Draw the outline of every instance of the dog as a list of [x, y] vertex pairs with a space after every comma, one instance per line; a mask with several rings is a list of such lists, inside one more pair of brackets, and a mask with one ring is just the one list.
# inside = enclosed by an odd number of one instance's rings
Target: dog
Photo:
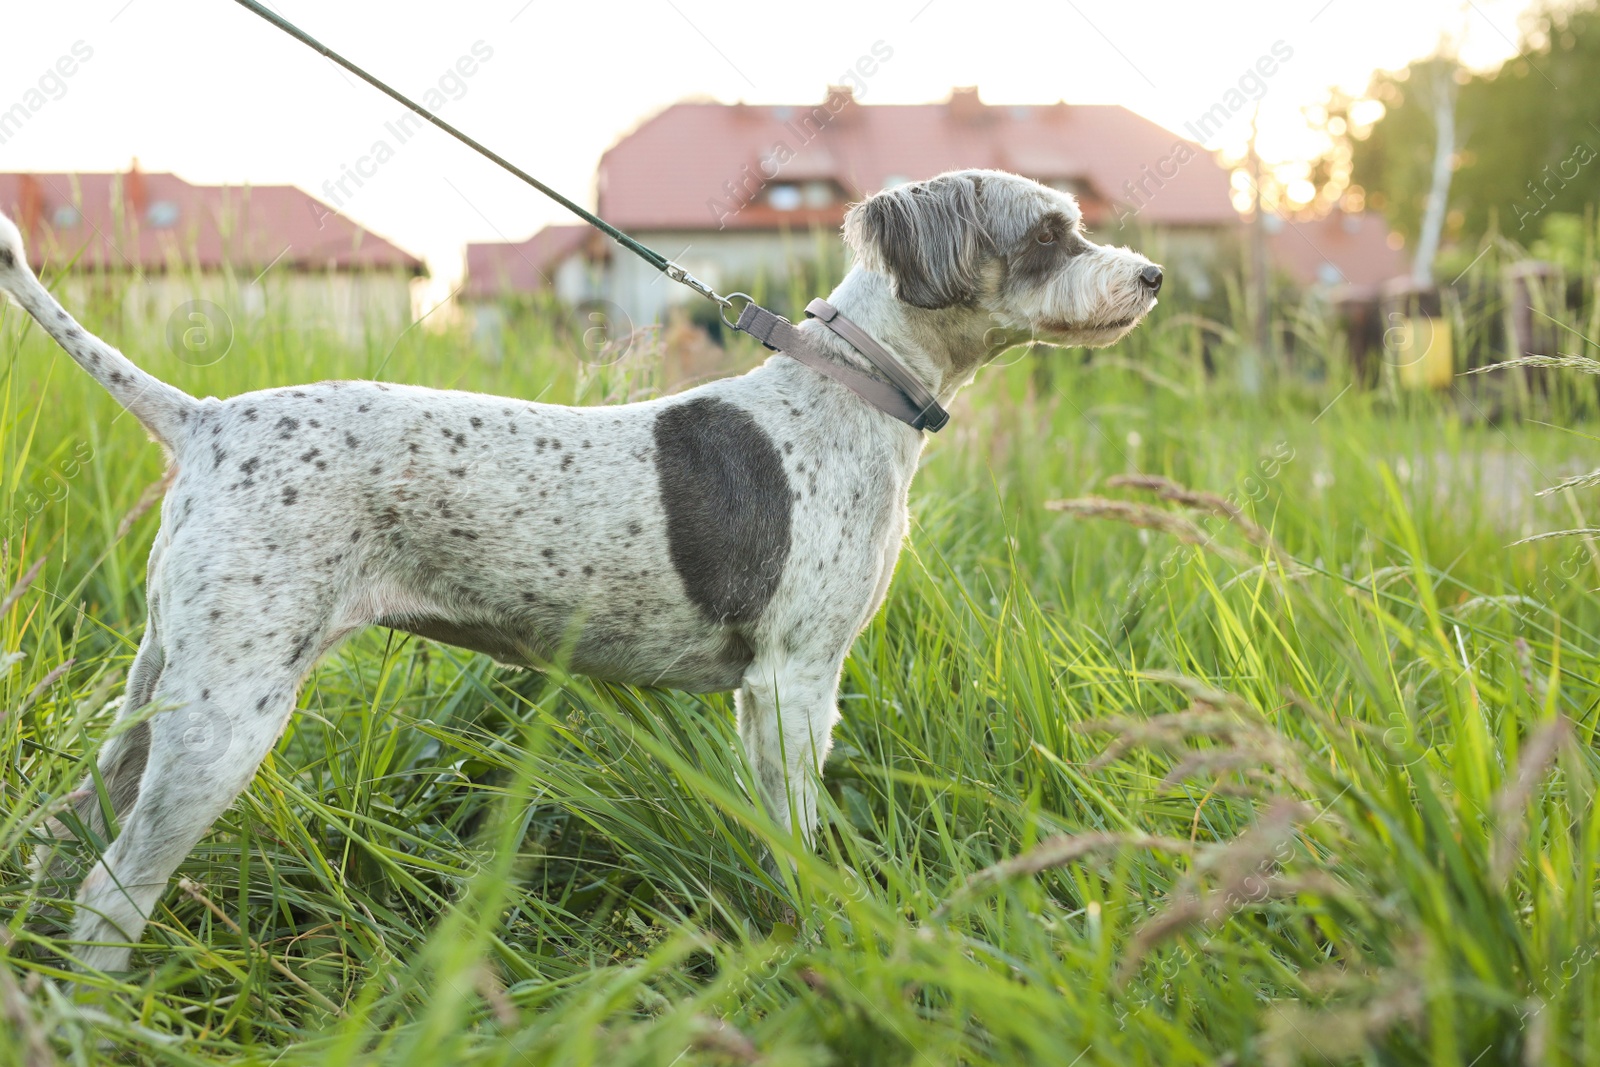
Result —
[[[147, 568], [148, 622], [129, 673], [120, 716], [157, 709], [104, 745], [97, 767], [121, 831], [81, 883], [73, 928], [83, 968], [121, 971], [175, 868], [247, 784], [295, 710], [299, 685], [320, 658], [351, 632], [378, 624], [531, 667], [551, 664], [607, 681], [701, 692], [736, 690], [737, 725], [756, 791], [774, 819], [813, 843], [818, 778], [837, 718], [837, 679], [854, 640], [883, 603], [908, 524], [907, 495], [925, 437], [836, 382], [779, 353], [748, 373], [658, 399], [618, 406], [575, 408], [372, 381], [336, 381], [199, 400], [154, 377], [78, 325], [31, 274], [17, 228], [0, 216], [0, 286], [162, 444], [175, 468]], [[1127, 334], [1156, 304], [1163, 271], [1143, 255], [1090, 242], [1072, 196], [1009, 173], [968, 169], [882, 191], [848, 208], [842, 231], [855, 265], [828, 298], [947, 402], [987, 361], [1020, 342], [1102, 347]], [[813, 320], [798, 327], [826, 355], [871, 374], [860, 354]], [[75, 810], [100, 835], [106, 824], [91, 780]]]

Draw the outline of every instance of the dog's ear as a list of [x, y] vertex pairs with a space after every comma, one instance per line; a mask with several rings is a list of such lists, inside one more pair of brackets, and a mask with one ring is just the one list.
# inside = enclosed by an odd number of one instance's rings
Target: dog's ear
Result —
[[981, 222], [978, 177], [952, 174], [879, 192], [849, 209], [844, 221], [844, 239], [865, 268], [890, 275], [897, 298], [919, 308], [938, 309], [976, 300], [981, 284], [982, 256], [991, 243]]

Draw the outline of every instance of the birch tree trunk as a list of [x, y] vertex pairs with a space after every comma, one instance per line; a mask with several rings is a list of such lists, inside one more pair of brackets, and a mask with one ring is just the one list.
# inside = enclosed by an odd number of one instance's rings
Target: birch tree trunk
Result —
[[1419, 286], [1433, 286], [1433, 268], [1447, 211], [1456, 145], [1455, 109], [1457, 93], [1451, 64], [1441, 60], [1433, 75], [1433, 108], [1436, 133], [1435, 152], [1430, 185], [1413, 266], [1413, 277]]

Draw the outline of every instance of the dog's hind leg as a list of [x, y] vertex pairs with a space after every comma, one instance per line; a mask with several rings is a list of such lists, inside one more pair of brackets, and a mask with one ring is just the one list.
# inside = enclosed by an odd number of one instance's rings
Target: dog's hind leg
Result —
[[[173, 872], [214, 822], [245, 787], [282, 730], [293, 707], [298, 684], [315, 659], [307, 650], [322, 647], [319, 634], [291, 652], [275, 645], [228, 667], [211, 639], [191, 639], [181, 658], [168, 662], [155, 689], [154, 701], [167, 708], [151, 717], [146, 765], [136, 800], [117, 837], [82, 884], [71, 939], [88, 943], [79, 954], [84, 967], [105, 971], [125, 968], [130, 948], [97, 942], [136, 942]], [[169, 652], [175, 649], [170, 633], [165, 636]]]
[[[103, 799], [94, 774], [86, 778], [78, 789], [79, 797], [71, 804], [76, 827], [61, 819], [50, 819], [46, 827], [57, 840], [76, 836], [80, 827], [87, 835], [83, 848], [105, 840], [109, 829], [105, 810], [108, 805], [113, 818], [120, 824], [137, 798], [145, 770], [151, 735], [150, 723], [145, 720], [116, 734], [103, 746], [97, 761], [97, 774], [104, 791]], [[164, 654], [159, 642], [155, 617], [152, 613], [130, 669], [124, 698], [117, 716], [118, 723], [146, 707], [153, 697], [164, 665]], [[42, 847], [34, 863], [35, 874], [42, 887], [53, 889], [76, 876], [85, 865], [54, 845]]]
[[[80, 827], [89, 838], [81, 843], [79, 856], [74, 856], [55, 846], [42, 847], [34, 859], [33, 870], [37, 881], [54, 897], [64, 882], [75, 881], [87, 865], [80, 850], [106, 840], [109, 829], [105, 807], [119, 825], [137, 798], [150, 744], [150, 724], [144, 721], [113, 735], [102, 748], [97, 760], [98, 786], [92, 774], [79, 785], [79, 796], [72, 804], [75, 827], [60, 819], [50, 819], [45, 827], [57, 839], [74, 837]], [[116, 720], [119, 724], [147, 706], [152, 700], [166, 660], [160, 640], [158, 587], [164, 544], [159, 536], [151, 553], [147, 572], [149, 580], [149, 607], [146, 627], [129, 671], [124, 696]]]

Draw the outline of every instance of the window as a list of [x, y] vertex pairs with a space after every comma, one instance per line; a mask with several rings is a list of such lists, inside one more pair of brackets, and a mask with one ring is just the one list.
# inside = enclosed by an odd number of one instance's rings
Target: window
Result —
[[65, 204], [57, 207], [52, 214], [52, 226], [57, 229], [72, 229], [82, 221], [82, 217], [76, 206]]
[[907, 184], [909, 180], [907, 176], [900, 174], [892, 174], [885, 177], [882, 188], [886, 190], [894, 188], [901, 185]]
[[1087, 183], [1079, 179], [1069, 178], [1056, 178], [1044, 182], [1049, 188], [1081, 198], [1088, 192]]
[[768, 202], [774, 209], [782, 211], [793, 211], [801, 205], [802, 197], [800, 189], [794, 184], [785, 183], [774, 185], [768, 193]]
[[158, 228], [170, 228], [176, 224], [179, 216], [179, 207], [175, 202], [168, 200], [159, 200], [150, 204], [146, 212], [146, 220], [151, 227]]
[[832, 182], [818, 180], [805, 182], [803, 197], [805, 206], [810, 209], [819, 209], [828, 207], [834, 203], [836, 199]]
[[240, 308], [246, 316], [252, 319], [257, 319], [264, 313], [266, 301], [264, 287], [257, 281], [253, 281], [241, 287], [239, 295], [240, 299]]

